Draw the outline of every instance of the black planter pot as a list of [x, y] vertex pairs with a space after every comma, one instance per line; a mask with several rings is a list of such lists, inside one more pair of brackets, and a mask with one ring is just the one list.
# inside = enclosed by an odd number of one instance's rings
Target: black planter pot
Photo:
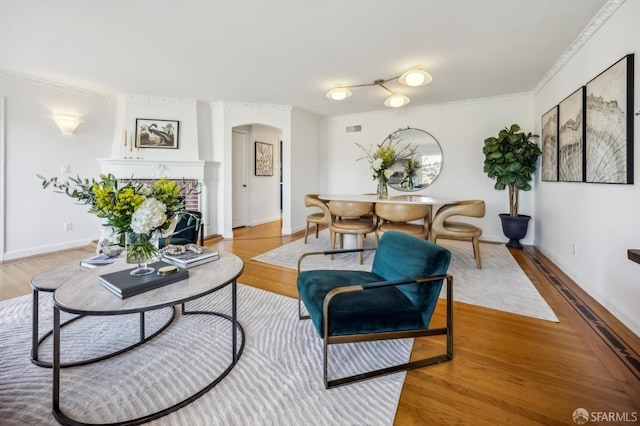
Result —
[[528, 223], [531, 217], [527, 215], [519, 215], [516, 217], [512, 217], [508, 214], [499, 214], [502, 222], [503, 233], [510, 240], [505, 246], [513, 248], [523, 248], [519, 241], [527, 235]]

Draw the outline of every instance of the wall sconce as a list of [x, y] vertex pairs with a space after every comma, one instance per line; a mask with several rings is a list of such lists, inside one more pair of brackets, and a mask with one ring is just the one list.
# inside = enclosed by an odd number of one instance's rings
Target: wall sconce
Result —
[[68, 114], [54, 114], [53, 118], [63, 134], [73, 134], [78, 125], [79, 125], [80, 121], [79, 117], [74, 115]]
[[410, 101], [408, 97], [394, 92], [383, 84], [396, 79], [403, 85], [413, 87], [423, 86], [430, 83], [433, 79], [430, 74], [421, 69], [415, 69], [406, 72], [401, 75], [386, 79], [379, 79], [371, 83], [355, 85], [341, 85], [333, 88], [325, 95], [329, 98], [335, 100], [342, 100], [353, 95], [349, 88], [363, 87], [368, 86], [379, 86], [392, 94], [384, 102], [384, 106], [396, 108], [407, 105]]

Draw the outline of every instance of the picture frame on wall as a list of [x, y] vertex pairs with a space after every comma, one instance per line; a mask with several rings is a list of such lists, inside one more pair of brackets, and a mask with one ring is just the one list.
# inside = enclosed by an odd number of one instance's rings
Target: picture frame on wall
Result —
[[179, 145], [179, 121], [175, 120], [147, 119], [136, 119], [136, 147], [143, 148], [178, 149]]
[[582, 86], [562, 101], [560, 102], [558, 110], [558, 180], [566, 182], [584, 182], [584, 169], [585, 165], [584, 156], [584, 151], [585, 129], [584, 122], [585, 100], [585, 87]]
[[586, 84], [586, 182], [594, 183], [633, 184], [634, 169], [633, 164], [633, 155], [634, 63], [634, 54], [629, 54], [624, 57]]
[[255, 141], [255, 176], [273, 176], [274, 147], [272, 144]]
[[541, 177], [542, 181], [558, 181], [558, 135], [559, 127], [558, 114], [559, 106], [557, 105], [546, 113], [542, 115], [541, 135], [542, 157], [542, 172]]

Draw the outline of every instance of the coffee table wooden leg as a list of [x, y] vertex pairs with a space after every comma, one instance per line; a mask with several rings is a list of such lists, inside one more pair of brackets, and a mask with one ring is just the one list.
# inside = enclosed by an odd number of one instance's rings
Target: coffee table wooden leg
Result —
[[236, 351], [237, 343], [237, 282], [235, 279], [232, 283], [232, 355], [233, 363], [237, 362], [238, 358], [237, 349]]
[[59, 420], [60, 409], [59, 405], [60, 395], [60, 322], [60, 310], [54, 306], [53, 331], [53, 364], [52, 362], [53, 370], [53, 413], [55, 418]]
[[140, 341], [144, 341], [145, 337], [145, 314], [146, 313], [142, 312], [140, 314], [140, 322], [139, 320], [140, 326]]
[[39, 344], [38, 336], [39, 332], [39, 291], [35, 289], [33, 290], [32, 307], [32, 339], [31, 360], [35, 362], [39, 361], [38, 360]]

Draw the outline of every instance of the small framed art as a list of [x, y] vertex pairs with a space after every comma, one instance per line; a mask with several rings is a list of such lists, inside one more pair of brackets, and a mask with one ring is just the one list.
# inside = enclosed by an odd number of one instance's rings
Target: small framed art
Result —
[[273, 176], [273, 160], [274, 146], [271, 144], [255, 141], [255, 176]]
[[154, 148], [177, 149], [179, 140], [179, 122], [174, 120], [144, 119], [136, 119], [136, 145], [140, 148]]

